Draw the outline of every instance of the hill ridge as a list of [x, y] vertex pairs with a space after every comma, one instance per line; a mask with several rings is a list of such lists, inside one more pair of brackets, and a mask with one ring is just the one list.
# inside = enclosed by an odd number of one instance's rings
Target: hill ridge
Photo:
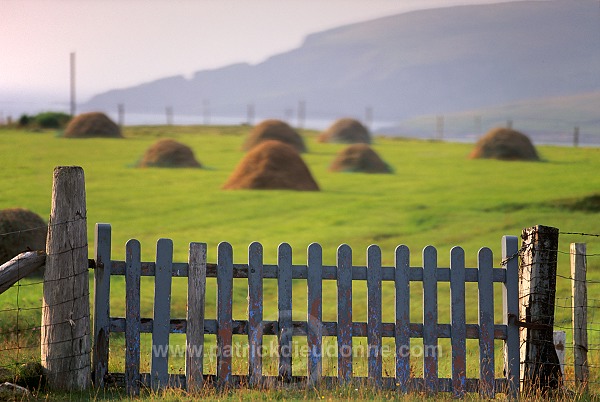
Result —
[[161, 113], [168, 104], [178, 113], [197, 113], [204, 100], [209, 100], [214, 115], [244, 116], [248, 104], [254, 104], [257, 115], [281, 118], [284, 109], [293, 110], [303, 100], [312, 118], [349, 116], [362, 118], [365, 108], [370, 105], [378, 118], [399, 120], [430, 113], [458, 112], [528, 99], [573, 95], [600, 90], [600, 14], [598, 2], [591, 0], [554, 0], [550, 1], [520, 1], [482, 5], [460, 6], [414, 11], [343, 26], [308, 35], [299, 47], [270, 57], [258, 64], [236, 63], [216, 69], [197, 71], [190, 80], [179, 74], [132, 87], [113, 90], [94, 96], [84, 105], [84, 109], [114, 109], [118, 103], [125, 103], [129, 112]]

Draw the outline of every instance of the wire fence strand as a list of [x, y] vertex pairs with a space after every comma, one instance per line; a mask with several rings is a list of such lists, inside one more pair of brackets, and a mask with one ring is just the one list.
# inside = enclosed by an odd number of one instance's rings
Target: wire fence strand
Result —
[[[49, 325], [41, 326], [41, 316], [44, 308], [49, 308], [78, 303], [78, 299], [91, 297], [89, 291], [79, 294], [75, 292], [72, 299], [44, 305], [43, 298], [43, 290], [44, 282], [48, 285], [52, 283], [89, 274], [85, 272], [81, 272], [45, 280], [40, 271], [35, 271], [27, 277], [18, 281], [10, 288], [0, 295], [0, 306], [6, 306], [0, 310], [0, 370], [5, 381], [7, 372], [14, 377], [19, 375], [22, 366], [41, 363], [41, 334]], [[61, 222], [51, 223], [47, 225], [32, 227], [20, 230], [10, 230], [6, 232], [0, 233], [0, 242], [27, 248], [14, 250], [13, 254], [17, 255], [30, 249], [26, 244], [27, 236], [32, 232], [66, 226], [87, 219], [81, 213], [77, 218]], [[71, 325], [78, 320], [89, 320], [91, 314], [89, 313], [56, 323], [52, 325]], [[78, 250], [89, 248], [87, 244], [79, 247], [72, 247], [64, 252], [74, 252]], [[21, 260], [16, 260], [17, 277], [20, 275]], [[90, 337], [88, 332], [81, 337]], [[64, 341], [57, 340], [51, 343], [59, 343]]]

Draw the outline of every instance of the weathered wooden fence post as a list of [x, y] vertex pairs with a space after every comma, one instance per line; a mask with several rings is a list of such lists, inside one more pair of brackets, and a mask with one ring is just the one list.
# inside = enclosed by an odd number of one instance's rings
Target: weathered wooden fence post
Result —
[[562, 380], [559, 361], [554, 346], [553, 338], [558, 240], [559, 229], [539, 225], [534, 227], [524, 229], [522, 233], [523, 250], [519, 281], [520, 317], [524, 322], [520, 323], [521, 328], [521, 377], [523, 390], [527, 392], [545, 391], [558, 388]]
[[87, 389], [90, 384], [90, 317], [86, 207], [84, 171], [81, 167], [55, 167], [53, 174], [52, 201], [46, 248], [46, 264], [44, 280], [41, 332], [41, 362], [47, 376], [48, 385], [53, 389], [68, 390]]
[[572, 318], [573, 328], [574, 364], [575, 377], [577, 385], [583, 388], [582, 391], [587, 391], [588, 384], [589, 372], [587, 357], [588, 344], [587, 333], [587, 297], [586, 274], [587, 269], [586, 252], [586, 243], [571, 243], [570, 248], [570, 254], [573, 302]]

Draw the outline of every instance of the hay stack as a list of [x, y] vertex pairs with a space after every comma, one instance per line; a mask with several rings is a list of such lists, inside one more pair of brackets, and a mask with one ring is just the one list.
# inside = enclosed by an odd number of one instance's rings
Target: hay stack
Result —
[[[0, 265], [8, 261], [19, 254], [26, 251], [36, 251], [41, 250], [45, 251], [46, 245], [47, 225], [40, 216], [29, 210], [21, 208], [12, 208], [0, 210], [0, 231], [3, 235], [0, 242]], [[43, 267], [33, 274], [43, 275]]]
[[390, 173], [391, 169], [369, 145], [360, 143], [361, 144], [353, 144], [340, 151], [330, 166], [330, 171], [339, 172], [352, 172], [375, 173]]
[[268, 140], [259, 144], [249, 151], [234, 170], [222, 188], [227, 189], [284, 189], [310, 191], [319, 191], [318, 186], [300, 155], [292, 146], [276, 140]]
[[201, 164], [197, 161], [191, 148], [179, 142], [172, 139], [161, 139], [148, 148], [142, 159], [138, 164], [138, 167], [201, 167]]
[[328, 129], [321, 133], [319, 137], [319, 142], [350, 143], [348, 144], [359, 143], [371, 144], [371, 137], [368, 129], [361, 123], [358, 120], [350, 118], [342, 118], [334, 122]]
[[97, 112], [90, 112], [88, 113], [83, 113], [73, 118], [67, 126], [64, 132], [64, 137], [71, 138], [90, 138], [95, 137], [118, 138], [122, 138], [122, 135], [119, 126], [103, 113]]
[[248, 151], [257, 145], [264, 141], [271, 140], [277, 140], [290, 145], [295, 148], [298, 152], [302, 153], [307, 151], [305, 144], [301, 136], [290, 126], [285, 122], [275, 119], [269, 119], [263, 121], [253, 128], [243, 146], [243, 150]]
[[483, 158], [489, 158], [503, 160], [513, 160], [536, 161], [540, 159], [534, 146], [528, 137], [522, 133], [508, 128], [496, 128], [491, 130], [478, 141], [469, 156], [470, 159]]

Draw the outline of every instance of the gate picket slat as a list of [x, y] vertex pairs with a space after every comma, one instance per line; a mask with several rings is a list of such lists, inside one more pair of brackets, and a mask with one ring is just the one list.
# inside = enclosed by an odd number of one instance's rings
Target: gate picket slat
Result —
[[292, 250], [290, 245], [286, 243], [281, 243], [278, 249], [278, 318], [279, 330], [278, 334], [279, 368], [279, 377], [284, 381], [290, 381], [292, 374], [292, 337], [293, 333], [292, 316]]
[[493, 269], [493, 258], [492, 251], [488, 248], [481, 248], [478, 254], [479, 284], [479, 319], [480, 337], [479, 341], [480, 349], [480, 395], [484, 398], [492, 400], [495, 396], [494, 339], [494, 314]]
[[151, 373], [151, 387], [155, 390], [168, 385], [169, 376], [168, 371], [168, 358], [170, 319], [171, 286], [172, 276], [172, 269], [173, 247], [172, 239], [158, 239], [157, 245], [155, 281], [154, 314], [153, 319], [152, 346]]
[[464, 250], [458, 246], [451, 249], [450, 272], [451, 315], [451, 337], [452, 359], [452, 390], [454, 398], [463, 398], [466, 392], [466, 319], [465, 296], [465, 257]]
[[[511, 398], [515, 399], [519, 396], [520, 380], [520, 338], [519, 328], [517, 323], [519, 315], [519, 279], [518, 275], [519, 265], [518, 250], [519, 238], [515, 236], [503, 236], [502, 241], [502, 260], [506, 267], [506, 280], [503, 286], [503, 322], [507, 327], [507, 337], [504, 345], [505, 375], [508, 380], [508, 393]], [[517, 320], [509, 318], [517, 318]]]
[[437, 250], [431, 246], [426, 246], [423, 251], [423, 340], [424, 348], [423, 352], [424, 356], [424, 380], [425, 392], [429, 394], [434, 394], [438, 392], [438, 363], [437, 346], [438, 341], [437, 326], [438, 321], [437, 298], [437, 279], [436, 275], [437, 265]]
[[231, 378], [232, 370], [232, 310], [233, 288], [233, 252], [231, 244], [222, 241], [218, 246], [217, 275], [217, 380], [219, 387], [226, 387]]
[[367, 335], [368, 351], [368, 377], [376, 387], [381, 387], [382, 383], [382, 290], [381, 251], [378, 246], [372, 245], [367, 249], [367, 267], [368, 309]]
[[338, 377], [342, 384], [351, 381], [353, 364], [352, 359], [352, 332], [353, 327], [352, 318], [352, 250], [348, 245], [344, 244], [338, 247], [337, 258], [338, 317]]
[[126, 243], [126, 273], [125, 277], [126, 287], [126, 311], [125, 342], [125, 381], [126, 391], [129, 396], [135, 396], [139, 395], [140, 389], [140, 328], [141, 324], [140, 307], [141, 253], [141, 247], [138, 240], [132, 239]]
[[254, 242], [249, 245], [248, 274], [248, 343], [249, 351], [248, 356], [249, 380], [250, 386], [259, 386], [262, 376], [262, 357], [263, 333], [263, 248], [260, 243]]
[[411, 380], [410, 377], [410, 252], [407, 246], [401, 245], [395, 249], [395, 298], [396, 302], [395, 309], [395, 336], [396, 358], [396, 382], [397, 386], [401, 392], [407, 393], [409, 389]]
[[307, 299], [307, 318], [308, 374], [308, 379], [309, 385], [316, 385], [322, 379], [322, 337], [323, 333], [322, 314], [322, 249], [320, 245], [316, 243], [311, 243], [308, 248]]
[[188, 264], [188, 295], [186, 319], [186, 359], [185, 363], [186, 383], [186, 387], [188, 391], [194, 391], [202, 389], [203, 381], [204, 334], [205, 304], [206, 282], [207, 247], [206, 243], [190, 243], [189, 247]]
[[104, 379], [108, 371], [109, 349], [110, 319], [110, 290], [111, 260], [111, 225], [98, 223], [95, 227], [95, 256], [96, 268], [94, 271], [94, 304], [93, 329], [94, 333], [93, 352], [93, 370], [94, 376], [93, 380], [96, 387], [100, 387], [104, 386]]

